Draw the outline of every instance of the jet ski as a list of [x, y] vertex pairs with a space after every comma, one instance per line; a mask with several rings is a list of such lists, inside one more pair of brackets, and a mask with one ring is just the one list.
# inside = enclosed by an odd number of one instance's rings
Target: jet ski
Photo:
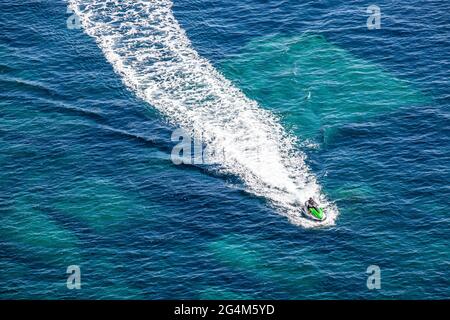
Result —
[[302, 212], [305, 217], [311, 220], [316, 221], [322, 221], [326, 220], [327, 217], [323, 209], [319, 207], [319, 206], [311, 197], [304, 205], [302, 209]]

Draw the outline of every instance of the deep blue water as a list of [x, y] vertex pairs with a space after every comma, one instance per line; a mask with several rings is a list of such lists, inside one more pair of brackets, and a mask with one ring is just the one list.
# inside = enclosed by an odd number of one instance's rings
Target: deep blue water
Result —
[[[393, 299], [450, 298], [449, 200], [450, 162], [450, 48], [449, 1], [377, 1], [382, 13], [381, 30], [368, 30], [366, 26], [368, 1], [240, 1], [174, 0], [173, 12], [195, 49], [248, 96], [279, 116], [284, 127], [299, 139], [298, 149], [307, 155], [306, 162], [329, 198], [340, 211], [334, 227], [306, 228], [293, 224], [265, 199], [249, 192], [236, 176], [219, 174], [202, 166], [174, 165], [171, 160], [173, 126], [162, 114], [126, 87], [95, 42], [81, 29], [67, 29], [67, 5], [65, 1], [3, 1], [0, 9], [0, 298], [165, 299], [169, 298], [292, 299]], [[66, 289], [66, 267], [79, 264], [82, 274], [81, 290]], [[381, 267], [381, 290], [368, 290], [366, 268], [372, 264]], [[305, 102], [306, 93], [311, 92], [311, 99]]]

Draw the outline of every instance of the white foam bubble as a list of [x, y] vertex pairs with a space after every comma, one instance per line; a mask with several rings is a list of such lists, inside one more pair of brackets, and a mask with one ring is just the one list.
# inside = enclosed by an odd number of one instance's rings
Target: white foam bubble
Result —
[[[166, 116], [170, 122], [195, 135], [200, 133], [209, 150], [215, 150], [221, 154], [219, 168], [224, 173], [235, 175], [241, 179], [249, 192], [267, 199], [275, 206], [280, 213], [288, 217], [292, 223], [308, 227], [334, 224], [337, 216], [337, 209], [321, 192], [320, 187], [305, 164], [304, 155], [295, 148], [295, 137], [286, 134], [279, 121], [272, 113], [259, 107], [256, 102], [248, 98], [237, 88], [194, 50], [184, 31], [174, 17], [171, 0], [69, 0], [69, 6], [79, 17], [85, 32], [94, 38], [117, 73], [121, 75], [125, 84], [138, 95]], [[326, 210], [328, 215], [327, 221], [320, 223], [309, 221], [301, 216], [297, 203], [303, 203], [310, 197], [314, 197]]]

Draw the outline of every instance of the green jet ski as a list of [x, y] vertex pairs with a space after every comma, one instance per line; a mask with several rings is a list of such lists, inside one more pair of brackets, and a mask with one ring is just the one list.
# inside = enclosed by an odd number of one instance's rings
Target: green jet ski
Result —
[[304, 205], [303, 212], [304, 216], [311, 220], [318, 221], [324, 221], [327, 217], [323, 209], [319, 207], [319, 206], [311, 197]]

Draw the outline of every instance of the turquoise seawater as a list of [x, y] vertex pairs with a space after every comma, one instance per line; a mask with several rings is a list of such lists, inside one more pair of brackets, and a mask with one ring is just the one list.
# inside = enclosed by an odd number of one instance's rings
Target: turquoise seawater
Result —
[[[174, 299], [425, 299], [450, 297], [450, 224], [449, 207], [450, 156], [449, 27], [444, 14], [450, 9], [448, 2], [380, 1], [382, 29], [367, 30], [367, 1], [336, 2], [298, 1], [174, 1], [173, 12], [197, 52], [260, 107], [276, 115], [287, 132], [298, 139], [294, 147], [306, 156], [306, 162], [328, 199], [340, 209], [336, 224], [322, 228], [306, 228], [291, 223], [268, 199], [251, 194], [239, 177], [220, 173], [205, 166], [173, 165], [171, 133], [178, 127], [153, 106], [126, 87], [94, 40], [81, 29], [67, 28], [67, 20], [72, 18], [65, 1], [49, 0], [20, 2], [7, 0], [0, 4], [0, 299]], [[366, 268], [372, 264], [381, 267], [381, 290], [368, 290]], [[81, 290], [68, 290], [66, 268], [73, 264], [81, 267]]]

